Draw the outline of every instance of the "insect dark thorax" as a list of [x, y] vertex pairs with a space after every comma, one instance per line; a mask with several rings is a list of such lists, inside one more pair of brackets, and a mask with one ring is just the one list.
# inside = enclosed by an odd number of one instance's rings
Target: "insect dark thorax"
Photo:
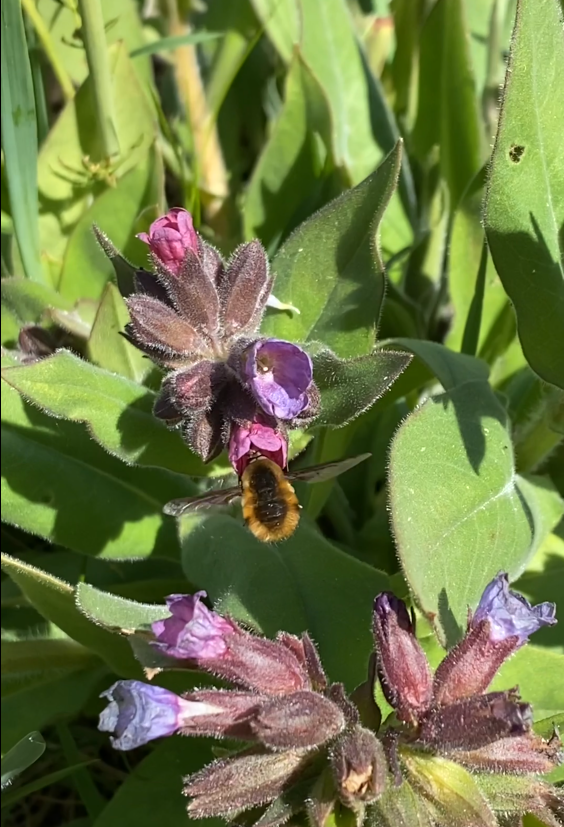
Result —
[[279, 525], [287, 514], [288, 506], [282, 495], [280, 482], [269, 466], [258, 461], [249, 479], [249, 487], [255, 498], [255, 513], [260, 522], [267, 525]]

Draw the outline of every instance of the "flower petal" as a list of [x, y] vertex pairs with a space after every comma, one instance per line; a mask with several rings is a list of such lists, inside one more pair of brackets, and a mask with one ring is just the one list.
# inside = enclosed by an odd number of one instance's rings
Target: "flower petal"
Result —
[[555, 615], [556, 609], [555, 604], [546, 602], [533, 607], [523, 596], [509, 589], [509, 581], [507, 573], [499, 573], [486, 587], [472, 621], [472, 626], [477, 626], [482, 620], [488, 620], [490, 627], [490, 636], [493, 641], [500, 641], [513, 636], [517, 637], [520, 645], [526, 643], [530, 635], [545, 625], [553, 625], [557, 622]]
[[285, 340], [269, 339], [262, 341], [258, 341], [249, 347], [243, 358], [245, 378], [258, 403], [266, 413], [278, 419], [287, 420], [293, 419], [306, 409], [309, 403], [307, 392], [311, 385], [313, 374], [312, 362], [308, 354], [297, 346]]

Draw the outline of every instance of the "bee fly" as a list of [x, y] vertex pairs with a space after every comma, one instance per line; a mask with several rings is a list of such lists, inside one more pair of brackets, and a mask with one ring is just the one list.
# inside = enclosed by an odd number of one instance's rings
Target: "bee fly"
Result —
[[177, 517], [196, 510], [229, 504], [238, 498], [242, 498], [243, 517], [250, 531], [262, 542], [274, 542], [287, 539], [294, 533], [299, 521], [301, 509], [291, 481], [302, 481], [310, 483], [325, 481], [343, 473], [369, 457], [369, 452], [361, 455], [341, 461], [328, 463], [289, 473], [285, 473], [276, 463], [262, 456], [258, 455], [249, 462], [239, 481], [239, 485], [231, 488], [212, 491], [199, 496], [173, 500], [164, 506], [164, 514]]

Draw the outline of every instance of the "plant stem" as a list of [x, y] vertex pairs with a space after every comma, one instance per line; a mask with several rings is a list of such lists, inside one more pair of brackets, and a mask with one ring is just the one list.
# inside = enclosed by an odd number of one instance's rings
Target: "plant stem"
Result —
[[[199, 68], [195, 45], [185, 45], [177, 48], [174, 52], [174, 58], [176, 81], [192, 132], [194, 151], [194, 183], [207, 193], [206, 209], [208, 222], [219, 233], [221, 221], [219, 214], [222, 206], [229, 192], [227, 174], [214, 118], [207, 101]], [[181, 20], [175, 0], [166, 0], [166, 9], [169, 25], [169, 36], [177, 36], [186, 34], [190, 27]]]
[[61, 88], [64, 97], [67, 102], [73, 99], [75, 92], [72, 81], [56, 52], [54, 44], [45, 22], [39, 13], [35, 4], [35, 0], [21, 0], [22, 6], [33, 26], [47, 58], [51, 65], [54, 73]]
[[120, 150], [115, 121], [113, 93], [104, 23], [100, 0], [77, 0], [82, 23], [82, 34], [92, 86], [101, 146], [102, 161], [119, 155]]

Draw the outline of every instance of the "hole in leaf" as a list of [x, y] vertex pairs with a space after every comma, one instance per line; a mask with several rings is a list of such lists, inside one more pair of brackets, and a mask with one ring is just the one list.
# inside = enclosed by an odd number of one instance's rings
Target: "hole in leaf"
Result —
[[509, 150], [509, 157], [512, 162], [516, 164], [520, 163], [521, 160], [525, 152], [525, 146], [513, 144]]

